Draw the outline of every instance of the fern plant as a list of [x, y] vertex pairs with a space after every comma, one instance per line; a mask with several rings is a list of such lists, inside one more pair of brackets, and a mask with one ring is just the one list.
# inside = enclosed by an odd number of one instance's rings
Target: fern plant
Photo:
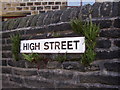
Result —
[[92, 23], [92, 22], [91, 18], [89, 22], [87, 22], [83, 23], [82, 20], [76, 19], [71, 21], [71, 26], [75, 32], [79, 33], [77, 34], [83, 34], [81, 35], [85, 36], [86, 50], [84, 54], [82, 55], [81, 62], [82, 63], [86, 66], [90, 64], [91, 62], [95, 60], [96, 55], [95, 51], [96, 41], [97, 36], [98, 38], [99, 30], [100, 30], [98, 25]]
[[83, 21], [82, 23], [81, 19], [73, 19], [75, 20], [71, 20], [71, 26], [74, 31], [75, 32], [79, 34], [83, 34]]
[[58, 54], [58, 56], [56, 56], [55, 60], [59, 61], [60, 62], [66, 61], [67, 59], [67, 57], [66, 52], [64, 55]]
[[20, 34], [14, 34], [16, 35], [11, 35], [10, 37], [12, 44], [12, 55], [15, 60], [18, 61], [20, 58], [19, 54], [20, 50], [20, 37], [21, 39]]
[[30, 62], [41, 60], [41, 57], [36, 53], [33, 53], [29, 54], [22, 54], [25, 60], [26, 60]]
[[37, 65], [38, 71], [40, 69], [41, 63], [38, 62], [41, 61], [42, 61], [44, 66], [46, 67], [46, 65], [48, 61], [47, 59], [40, 55], [36, 53], [33, 53], [29, 54], [22, 54], [25, 60], [26, 60]]

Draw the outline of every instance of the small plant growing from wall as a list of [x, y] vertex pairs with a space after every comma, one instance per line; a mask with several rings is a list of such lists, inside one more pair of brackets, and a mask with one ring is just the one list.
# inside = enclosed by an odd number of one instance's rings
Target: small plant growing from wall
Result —
[[13, 58], [17, 61], [20, 59], [20, 55], [19, 57], [20, 53], [19, 55], [20, 49], [20, 41], [21, 37], [20, 34], [14, 34], [16, 35], [11, 35], [10, 37], [12, 44], [12, 54]]
[[59, 62], [63, 62], [67, 60], [67, 53], [63, 54], [65, 55], [58, 54], [55, 58], [55, 60]]
[[91, 18], [90, 21], [86, 22], [83, 23], [82, 20], [76, 19], [71, 21], [71, 26], [75, 32], [83, 36], [85, 36], [86, 40], [85, 39], [86, 46], [86, 50], [84, 54], [82, 55], [81, 62], [83, 64], [86, 66], [88, 66], [91, 62], [95, 60], [96, 55], [95, 51], [96, 41], [97, 36], [98, 38], [99, 30], [99, 26], [98, 26], [95, 24], [93, 24]]
[[25, 60], [29, 61], [30, 62], [38, 62], [36, 61], [43, 59], [36, 53], [32, 53], [30, 54], [22, 54]]
[[29, 54], [22, 54], [24, 59], [32, 63], [38, 64], [37, 65], [38, 70], [40, 67], [39, 61], [43, 61], [46, 66], [47, 62], [49, 61], [42, 56], [36, 53], [31, 53]]

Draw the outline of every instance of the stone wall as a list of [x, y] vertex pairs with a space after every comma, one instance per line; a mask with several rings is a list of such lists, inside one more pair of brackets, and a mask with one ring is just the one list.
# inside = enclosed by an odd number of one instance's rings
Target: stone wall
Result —
[[17, 13], [18, 12], [22, 14], [26, 13], [28, 15], [33, 15], [46, 12], [49, 11], [55, 10], [53, 11], [58, 10], [59, 10], [63, 8], [65, 8], [66, 4], [67, 6], [67, 1], [65, 0], [56, 0], [58, 1], [52, 0], [48, 1], [46, 0], [47, 1], [43, 0], [39, 1], [41, 0], [37, 1], [38, 0], [31, 1], [27, 0], [29, 1], [23, 1], [17, 0], [19, 1], [11, 2], [4, 2], [6, 1], [2, 2], [2, 6], [4, 7], [2, 10], [4, 14], [10, 13], [14, 13], [12, 12]]
[[[23, 88], [55, 88], [81, 88], [86, 89], [99, 88], [103, 88], [106, 90], [112, 88], [116, 90], [118, 90], [120, 81], [119, 79], [120, 77], [120, 72], [119, 74], [120, 68], [120, 22], [120, 2], [116, 3], [95, 3], [92, 7], [91, 5], [87, 5], [82, 7], [78, 7], [70, 8], [63, 10], [53, 12], [49, 12], [38, 15], [27, 17], [15, 19], [12, 19], [5, 22], [3, 22], [2, 41], [2, 67], [3, 87], [5, 88], [12, 88], [16, 87]], [[11, 52], [11, 45], [10, 36], [11, 34], [20, 33], [22, 37], [22, 39], [37, 39], [58, 37], [64, 37], [79, 36], [77, 33], [73, 32], [73, 31], [69, 23], [71, 19], [83, 17], [83, 20], [88, 20], [88, 12], [91, 8], [93, 10], [92, 15], [93, 19], [92, 19], [94, 23], [99, 24], [101, 29], [100, 32], [100, 36], [97, 40], [97, 45], [96, 49], [97, 55], [96, 59], [89, 67], [85, 67], [81, 65], [78, 61], [67, 61], [59, 64], [58, 62], [50, 62], [45, 66], [47, 67], [42, 67], [38, 70], [35, 65], [24, 60], [16, 61], [13, 60]], [[69, 54], [69, 58], [75, 57], [79, 57], [79, 54]], [[47, 57], [54, 58], [55, 54], [47, 54]], [[70, 69], [71, 70], [66, 70], [66, 69]], [[50, 66], [53, 65], [53, 67]]]

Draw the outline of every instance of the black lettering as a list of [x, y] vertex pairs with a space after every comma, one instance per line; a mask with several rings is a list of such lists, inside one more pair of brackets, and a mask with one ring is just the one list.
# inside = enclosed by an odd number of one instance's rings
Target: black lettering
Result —
[[43, 49], [48, 50], [49, 48], [49, 46], [47, 44], [49, 43], [47, 42], [44, 43], [45, 48]]
[[68, 49], [73, 49], [73, 48], [69, 46], [72, 46], [71, 42], [72, 44], [72, 41], [68, 41], [67, 43]]
[[77, 48], [77, 43], [81, 41], [78, 40], [73, 42], [75, 42], [75, 47], [77, 50], [78, 46]]
[[24, 42], [23, 44], [23, 50], [28, 50], [28, 45], [29, 47], [28, 43], [25, 44]]
[[60, 49], [60, 42], [55, 42], [55, 49], [58, 49], [56, 48]]
[[35, 51], [37, 47], [38, 49], [39, 51], [40, 49], [40, 43], [36, 44], [38, 43], [35, 43]]
[[61, 44], [61, 48], [63, 49], [67, 49], [63, 46], [66, 46], [65, 42], [66, 44], [66, 41], [62, 41]]
[[34, 43], [31, 43], [30, 46], [30, 50], [34, 50], [35, 48], [34, 47]]
[[49, 42], [51, 45], [51, 49], [53, 49], [53, 43], [55, 42]]

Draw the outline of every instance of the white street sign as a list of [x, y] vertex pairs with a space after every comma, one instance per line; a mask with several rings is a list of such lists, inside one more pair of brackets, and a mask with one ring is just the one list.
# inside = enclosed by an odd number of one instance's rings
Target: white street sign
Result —
[[20, 50], [21, 53], [84, 53], [85, 51], [85, 37], [66, 37], [64, 38], [56, 38], [44, 39], [28, 40], [23, 40], [21, 41]]

